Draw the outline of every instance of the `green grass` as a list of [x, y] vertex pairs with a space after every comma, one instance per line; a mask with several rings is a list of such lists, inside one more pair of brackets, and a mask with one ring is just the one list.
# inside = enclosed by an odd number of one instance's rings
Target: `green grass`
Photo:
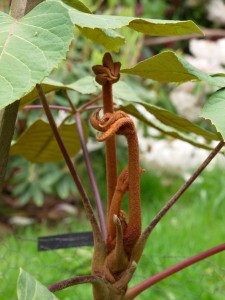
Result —
[[[161, 221], [150, 236], [143, 255], [130, 285], [132, 286], [172, 265], [177, 263], [188, 257], [224, 242], [225, 230], [224, 222], [225, 200], [225, 173], [220, 168], [204, 173], [171, 210]], [[92, 252], [92, 247], [59, 250], [42, 252], [37, 252], [37, 236], [86, 230], [91, 229], [86, 221], [69, 219], [64, 221], [56, 228], [50, 229], [45, 226], [40, 227], [34, 226], [18, 231], [16, 235], [7, 235], [0, 243], [0, 299], [6, 300], [16, 300], [16, 282], [20, 267], [29, 272], [36, 278], [46, 285], [78, 275], [90, 274], [90, 268]], [[162, 281], [143, 293], [136, 299], [171, 300], [181, 299], [216, 300], [221, 300], [225, 298], [225, 253], [221, 253], [188, 268]], [[142, 175], [142, 193], [143, 229], [164, 204], [183, 183], [181, 178], [170, 179], [170, 184], [162, 185], [166, 178], [148, 172]], [[70, 300], [74, 299], [85, 300], [92, 299], [91, 289], [89, 285], [71, 287], [56, 294], [60, 300]]]

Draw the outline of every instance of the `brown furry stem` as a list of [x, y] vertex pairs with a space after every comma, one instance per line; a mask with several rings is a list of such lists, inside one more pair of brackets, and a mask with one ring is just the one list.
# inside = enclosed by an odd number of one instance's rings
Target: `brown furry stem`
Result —
[[[112, 84], [119, 80], [119, 76], [120, 63], [113, 63], [111, 56], [107, 52], [103, 59], [103, 65], [94, 66], [93, 70], [96, 75], [96, 81], [103, 86], [103, 91], [104, 113], [103, 117], [99, 117], [99, 110], [92, 114], [90, 118], [90, 122], [94, 128], [102, 133], [96, 135], [98, 141], [102, 142], [106, 142], [107, 180], [108, 203], [107, 204], [107, 231], [106, 254], [103, 269], [99, 269], [99, 273], [93, 273], [105, 280], [105, 284], [94, 284], [94, 300], [104, 299], [109, 300], [123, 300], [128, 287], [128, 284], [136, 268], [136, 262], [131, 259], [132, 252], [141, 233], [140, 183], [140, 175], [142, 171], [139, 167], [139, 153], [137, 136], [134, 124], [131, 118], [125, 113], [121, 111], [113, 112]], [[128, 167], [124, 169], [117, 178], [117, 173], [115, 143], [115, 134], [124, 135], [127, 141], [128, 147]], [[129, 218], [127, 219], [125, 212], [121, 210], [121, 207], [124, 196], [128, 192], [129, 197], [128, 214]], [[95, 251], [96, 255], [99, 251]]]
[[[112, 272], [116, 273], [115, 267], [118, 261], [115, 251], [116, 243], [115, 231], [116, 232], [115, 224], [113, 224], [113, 215], [116, 214], [120, 219], [123, 229], [123, 243], [126, 255], [123, 262], [125, 264], [129, 259], [133, 249], [141, 233], [141, 219], [140, 196], [140, 177], [139, 158], [138, 141], [136, 131], [132, 119], [125, 113], [121, 111], [118, 111], [112, 114], [106, 113], [100, 120], [99, 116], [99, 112], [92, 114], [91, 119], [90, 119], [93, 126], [104, 133], [101, 136], [97, 135], [98, 141], [105, 141], [112, 136], [116, 134], [124, 135], [126, 137], [128, 145], [128, 168], [123, 171], [119, 177], [117, 183], [107, 219], [108, 232], [107, 247], [109, 253], [107, 257], [107, 266], [114, 266]], [[124, 195], [128, 188], [129, 195], [129, 220], [127, 224], [123, 213], [121, 217], [120, 206]], [[117, 268], [117, 272], [122, 271]]]
[[[121, 64], [118, 62], [114, 63], [110, 54], [106, 53], [103, 58], [103, 65], [97, 65], [92, 68], [96, 76], [96, 80], [102, 87], [103, 99], [103, 103], [104, 113], [113, 113], [114, 110], [113, 107], [112, 84], [118, 81], [120, 77], [119, 73]], [[116, 186], [117, 178], [117, 171], [116, 152], [116, 148], [115, 137], [113, 136], [106, 141], [106, 166], [107, 188], [107, 208], [108, 212], [114, 192]]]

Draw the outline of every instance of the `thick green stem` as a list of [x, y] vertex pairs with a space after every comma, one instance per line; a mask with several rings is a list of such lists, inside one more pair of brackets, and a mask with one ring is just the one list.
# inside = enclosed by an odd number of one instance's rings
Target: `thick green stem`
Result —
[[[0, 195], [2, 190], [6, 169], [9, 153], [11, 143], [14, 131], [17, 114], [19, 105], [19, 101], [15, 101], [15, 102], [9, 105], [0, 111], [0, 146], [1, 144], [0, 151]], [[37, 5], [44, 0], [12, 0], [10, 11], [10, 15], [16, 19], [20, 19], [22, 17]]]

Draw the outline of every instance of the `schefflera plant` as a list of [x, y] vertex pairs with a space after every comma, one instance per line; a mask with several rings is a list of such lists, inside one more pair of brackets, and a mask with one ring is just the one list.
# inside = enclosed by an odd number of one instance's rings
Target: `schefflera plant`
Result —
[[[2, 54], [0, 61], [5, 68], [0, 68], [0, 74], [2, 78], [7, 77], [8, 86], [3, 80], [0, 89], [0, 94], [5, 96], [0, 99], [0, 108], [7, 108], [19, 99], [23, 107], [23, 97], [28, 97], [30, 102], [36, 99], [36, 93], [43, 104], [39, 107], [35, 104], [32, 108], [44, 108], [47, 118], [72, 176], [79, 192], [89, 221], [92, 227], [94, 239], [94, 252], [91, 275], [75, 277], [55, 284], [49, 287], [49, 291], [56, 291], [72, 285], [84, 283], [92, 283], [94, 299], [132, 299], [154, 284], [176, 272], [204, 258], [224, 250], [225, 244], [221, 245], [197, 255], [155, 275], [134, 287], [128, 288], [128, 284], [135, 270], [149, 235], [160, 220], [198, 176], [224, 145], [223, 139], [198, 127], [184, 119], [152, 105], [138, 101], [134, 102], [145, 107], [148, 112], [153, 114], [163, 123], [172, 127], [170, 132], [147, 120], [136, 111], [134, 115], [160, 131], [193, 143], [199, 145], [178, 133], [175, 129], [192, 132], [210, 139], [221, 140], [199, 168], [184, 185], [169, 201], [155, 217], [141, 234], [140, 185], [140, 176], [143, 171], [139, 168], [138, 155], [138, 143], [134, 125], [131, 119], [125, 112], [133, 113], [132, 104], [122, 106], [122, 111], [114, 111], [113, 106], [112, 85], [119, 80], [120, 63], [113, 63], [110, 55], [106, 54], [103, 59], [103, 65], [93, 68], [98, 83], [102, 86], [104, 105], [102, 118], [100, 110], [91, 115], [91, 123], [101, 133], [97, 135], [97, 140], [106, 142], [107, 177], [108, 201], [106, 227], [102, 209], [97, 209], [100, 217], [98, 222], [77, 173], [65, 144], [55, 123], [45, 96], [51, 90], [64, 89], [71, 89], [71, 86], [50, 83], [43, 80], [65, 55], [72, 37], [72, 23], [78, 27], [82, 34], [116, 51], [121, 45], [122, 39], [106, 29], [116, 29], [126, 26], [133, 30], [152, 35], [164, 35], [183, 34], [199, 32], [197, 28], [188, 22], [181, 23], [173, 21], [153, 20], [129, 17], [98, 15], [91, 14], [80, 1], [62, 1], [75, 7], [62, 6], [59, 1], [45, 1], [24, 18], [19, 17], [16, 21], [5, 14], [1, 14], [1, 29], [5, 36], [0, 43], [3, 49], [11, 50], [13, 55]], [[124, 69], [121, 72], [165, 82], [183, 82], [193, 80], [203, 80], [215, 85], [224, 87], [224, 81], [222, 77], [213, 77], [201, 72], [171, 51], [165, 51], [139, 63], [132, 68]], [[53, 299], [57, 298], [38, 284], [37, 289], [29, 288], [37, 284], [26, 272], [21, 271], [18, 282], [18, 299]], [[117, 170], [115, 140], [115, 135], [124, 135], [128, 144], [128, 166], [118, 175]], [[90, 101], [77, 110], [72, 106], [69, 112], [75, 115], [77, 129], [81, 135], [84, 156], [87, 162], [87, 151], [82, 133], [81, 112], [94, 102]], [[10, 47], [9, 40], [14, 44], [19, 35], [20, 39], [30, 44], [35, 42], [32, 52], [36, 49], [40, 55], [35, 55], [38, 63], [34, 64], [29, 52], [31, 48], [22, 43], [16, 43], [16, 47]], [[0, 157], [0, 190], [4, 173], [6, 158], [5, 151]], [[129, 193], [129, 206], [128, 217], [121, 209], [121, 204], [126, 193]], [[3, 128], [0, 132], [0, 138], [3, 142], [4, 146], [12, 140]], [[14, 127], [14, 123], [9, 123], [9, 118], [4, 117], [0, 114], [0, 124], [4, 123], [7, 128]], [[23, 54], [23, 60], [20, 67], [12, 60]], [[55, 35], [54, 43], [46, 43], [47, 31], [50, 35], [49, 42]], [[205, 111], [205, 116], [210, 118], [210, 107]], [[52, 62], [46, 70], [45, 61]], [[34, 96], [30, 90], [36, 85]], [[11, 96], [11, 85], [15, 93]], [[19, 71], [23, 76], [15, 76]], [[22, 79], [18, 87], [18, 78]], [[212, 101], [219, 103], [217, 98]], [[12, 33], [9, 28], [15, 28]], [[68, 111], [68, 106], [63, 109]], [[37, 297], [33, 297], [33, 291]], [[41, 47], [39, 52], [37, 46]], [[217, 114], [213, 118], [218, 118]]]
[[[91, 125], [97, 130], [96, 139], [100, 142], [106, 142], [107, 205], [106, 225], [100, 213], [100, 227], [92, 209], [88, 202], [84, 203], [88, 217], [93, 229], [94, 245], [94, 251], [92, 263], [92, 275], [75, 277], [49, 286], [49, 290], [53, 292], [74, 285], [84, 283], [91, 283], [93, 287], [93, 296], [94, 300], [99, 300], [103, 299], [110, 300], [131, 300], [148, 288], [165, 278], [207, 257], [225, 250], [225, 243], [196, 255], [151, 277], [143, 282], [128, 289], [128, 285], [136, 269], [138, 263], [143, 253], [145, 244], [150, 234], [161, 219], [212, 160], [220, 151], [224, 145], [224, 141], [220, 141], [205, 160], [189, 179], [168, 202], [154, 218], [142, 233], [141, 230], [140, 176], [144, 170], [139, 167], [139, 158], [138, 139], [134, 123], [129, 115], [123, 111], [119, 110], [114, 111], [112, 85], [120, 79], [120, 68], [121, 64], [118, 62], [113, 62], [111, 55], [107, 52], [104, 56], [102, 65], [97, 65], [92, 68], [96, 76], [96, 81], [102, 86], [103, 112], [99, 109], [91, 114], [90, 121]], [[125, 137], [127, 141], [128, 151], [128, 166], [118, 175], [117, 169], [116, 146], [116, 135], [121, 135]], [[128, 216], [121, 208], [122, 202], [126, 193], [128, 193]], [[38, 88], [39, 94], [44, 106], [46, 101], [39, 85]]]

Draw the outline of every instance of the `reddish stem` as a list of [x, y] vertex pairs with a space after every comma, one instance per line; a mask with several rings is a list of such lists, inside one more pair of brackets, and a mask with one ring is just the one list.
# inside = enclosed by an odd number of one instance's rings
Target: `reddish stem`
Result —
[[221, 244], [221, 245], [215, 247], [189, 258], [186, 260], [181, 262], [176, 265], [169, 268], [155, 275], [148, 279], [133, 287], [128, 290], [126, 296], [125, 295], [125, 300], [131, 300], [145, 290], [162, 280], [181, 270], [190, 266], [202, 260], [225, 250], [225, 244]]
[[76, 110], [81, 113], [83, 111], [87, 109], [90, 105], [95, 103], [101, 99], [102, 98], [102, 94], [99, 95], [87, 102], [78, 108], [80, 109]]
[[[70, 107], [54, 105], [49, 105], [49, 108], [55, 110], [61, 110], [65, 111], [70, 112], [72, 113], [73, 111]], [[43, 109], [43, 105], [25, 105], [27, 106], [23, 107], [23, 110], [28, 110], [39, 109]], [[94, 110], [102, 108], [102, 105], [97, 105], [93, 106], [89, 106], [84, 108], [83, 107], [81, 111], [83, 112], [84, 111]], [[80, 109], [76, 110], [79, 111], [80, 111]]]
[[207, 166], [216, 155], [217, 155], [224, 145], [224, 141], [222, 141], [218, 143], [218, 144], [214, 149], [204, 161], [201, 165], [187, 181], [180, 189], [163, 208], [156, 216], [152, 221], [146, 231], [148, 231], [148, 235], [151, 232], [161, 219], [166, 213], [175, 203], [182, 195], [187, 189], [196, 179], [200, 174]]
[[[49, 108], [55, 110], [61, 110], [65, 111], [72, 112], [71, 108], [69, 107], [63, 106], [53, 105], [49, 105]], [[23, 106], [23, 110], [28, 110], [39, 109], [43, 109], [43, 105], [28, 105], [24, 107]]]
[[112, 87], [112, 83], [108, 81], [102, 86], [103, 97], [104, 113], [112, 113], [114, 112], [113, 105], [113, 100]]
[[96, 183], [95, 178], [90, 159], [85, 140], [84, 138], [82, 125], [81, 118], [79, 113], [78, 111], [75, 115], [75, 119], [78, 132], [83, 152], [84, 157], [90, 180], [97, 208], [100, 224], [101, 229], [104, 240], [106, 240], [106, 230], [105, 217], [102, 205], [102, 203], [98, 188]]
[[88, 111], [101, 109], [104, 107], [101, 105], [92, 105], [94, 106], [89, 106], [82, 110], [82, 111], [86, 110], [84, 111]]
[[99, 242], [101, 245], [103, 242], [102, 236], [100, 230], [91, 205], [83, 187], [79, 177], [75, 169], [67, 150], [59, 132], [56, 124], [50, 110], [48, 105], [47, 100], [43, 91], [41, 85], [37, 84], [36, 87], [39, 96], [41, 101], [47, 117], [59, 147], [63, 155], [72, 176], [80, 194], [83, 202], [84, 208], [86, 212], [88, 219], [91, 224], [93, 231], [94, 238], [94, 242]]
[[66, 288], [72, 286], [79, 284], [90, 283], [94, 283], [100, 281], [101, 281], [101, 279], [95, 276], [91, 275], [86, 275], [88, 276], [79, 276], [72, 278], [67, 279], [57, 283], [53, 284], [52, 285], [48, 287], [49, 291], [53, 292], [61, 290]]

